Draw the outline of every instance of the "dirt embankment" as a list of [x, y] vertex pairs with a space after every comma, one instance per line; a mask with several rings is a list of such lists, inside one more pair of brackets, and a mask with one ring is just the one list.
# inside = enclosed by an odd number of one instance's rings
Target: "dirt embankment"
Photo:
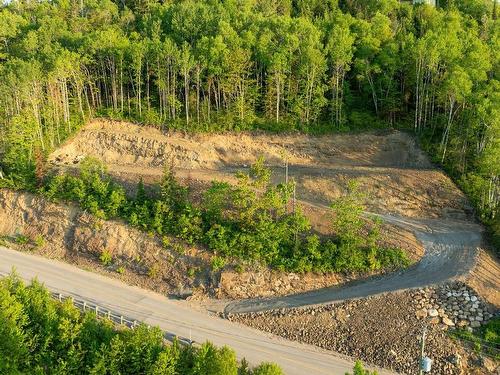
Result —
[[190, 135], [172, 132], [164, 133], [157, 129], [122, 122], [96, 120], [84, 127], [80, 133], [51, 155], [50, 160], [55, 166], [75, 166], [86, 156], [93, 156], [103, 161], [108, 165], [110, 172], [127, 184], [134, 186], [141, 176], [147, 182], [159, 181], [165, 160], [174, 161], [179, 178], [205, 184], [215, 179], [234, 181], [234, 172], [246, 168], [262, 155], [274, 172], [274, 182], [283, 181], [285, 172], [284, 163], [288, 159], [289, 177], [297, 181], [297, 196], [299, 200], [327, 204], [345, 192], [348, 181], [355, 178], [359, 180], [363, 191], [368, 195], [368, 210], [383, 213], [390, 213], [413, 217], [464, 217], [471, 210], [464, 196], [442, 172], [433, 168], [424, 153], [420, 150], [411, 136], [397, 131], [387, 131], [376, 133], [331, 135], [318, 137], [297, 134], [293, 135], [273, 135], [257, 133], [204, 134]]
[[[123, 280], [132, 285], [137, 285], [163, 293], [185, 296], [193, 294], [200, 299], [209, 296], [220, 298], [239, 298], [273, 296], [311, 290], [344, 282], [349, 278], [340, 275], [298, 274], [271, 271], [266, 268], [259, 267], [242, 272], [227, 270], [215, 274], [211, 270], [211, 255], [202, 249], [188, 245], [173, 238], [169, 238], [169, 245], [165, 246], [162, 240], [118, 221], [111, 220], [107, 221], [98, 220], [73, 205], [50, 202], [46, 199], [31, 194], [2, 189], [0, 193], [0, 245], [16, 248], [53, 258], [65, 259], [70, 262]], [[112, 259], [108, 265], [101, 259], [102, 253], [108, 253]]]
[[[155, 238], [117, 221], [101, 221], [71, 205], [53, 203], [39, 196], [0, 189], [0, 233], [5, 245], [31, 251], [52, 258], [64, 258], [71, 262], [121, 278], [132, 284], [152, 288], [164, 293], [180, 294], [187, 290], [210, 286], [207, 273], [193, 277], [188, 276], [191, 268], [207, 269], [208, 258], [198, 251], [195, 256], [190, 256], [192, 249], [184, 248], [183, 253], [177, 253], [171, 249], [166, 248]], [[101, 259], [103, 253], [109, 256], [110, 260]], [[176, 243], [180, 247], [184, 244]]]

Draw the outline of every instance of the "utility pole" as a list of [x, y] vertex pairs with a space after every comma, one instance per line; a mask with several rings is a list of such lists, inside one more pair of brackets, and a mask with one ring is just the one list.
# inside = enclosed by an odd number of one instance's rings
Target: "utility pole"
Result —
[[431, 370], [432, 365], [432, 361], [429, 357], [425, 356], [425, 342], [427, 331], [427, 326], [425, 325], [423, 329], [422, 337], [421, 342], [421, 352], [419, 368], [419, 374], [422, 375], [425, 373], [429, 373]]
[[419, 375], [424, 375], [423, 362], [425, 354], [425, 343], [427, 327], [425, 326], [424, 326], [422, 334], [421, 343], [421, 352], [419, 366]]

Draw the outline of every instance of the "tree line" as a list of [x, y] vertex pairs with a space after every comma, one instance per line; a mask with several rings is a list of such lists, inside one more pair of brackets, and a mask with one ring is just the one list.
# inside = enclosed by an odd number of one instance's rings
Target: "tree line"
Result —
[[2, 172], [12, 184], [25, 185], [32, 183], [37, 160], [59, 144], [89, 118], [99, 115], [129, 119], [162, 127], [198, 131], [239, 130], [260, 128], [285, 131], [294, 130], [317, 132], [388, 126], [410, 128], [421, 137], [425, 146], [453, 175], [471, 197], [484, 220], [500, 227], [498, 216], [499, 193], [499, 59], [500, 41], [495, 2], [483, 0], [443, 0], [440, 9], [425, 5], [417, 6], [395, 0], [286, 0], [120, 1], [102, 0], [29, 2], [14, 0], [0, 7], [0, 148]]

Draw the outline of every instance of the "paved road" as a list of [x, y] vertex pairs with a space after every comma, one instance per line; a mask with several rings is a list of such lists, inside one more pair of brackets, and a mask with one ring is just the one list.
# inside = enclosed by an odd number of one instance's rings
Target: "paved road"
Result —
[[[199, 342], [209, 340], [217, 345], [228, 345], [235, 350], [239, 358], [245, 357], [252, 364], [267, 361], [278, 363], [288, 375], [316, 374], [343, 375], [352, 368], [352, 361], [337, 354], [314, 347], [289, 341], [234, 323], [224, 320], [190, 309], [186, 302], [170, 300], [158, 294], [138, 288], [129, 286], [116, 280], [82, 270], [68, 264], [0, 247], [0, 274], [6, 275], [15, 267], [18, 274], [25, 280], [30, 280], [36, 277], [47, 286], [50, 290], [98, 304], [106, 308], [130, 318], [160, 327], [164, 331]], [[391, 372], [378, 369], [380, 374], [391, 374]]]
[[271, 309], [297, 307], [335, 302], [401, 290], [414, 288], [441, 283], [447, 280], [456, 278], [468, 272], [474, 265], [478, 247], [480, 246], [482, 229], [479, 225], [468, 222], [439, 219], [414, 219], [385, 215], [379, 215], [386, 221], [412, 230], [425, 247], [425, 254], [417, 264], [406, 270], [398, 272], [354, 282], [337, 287], [330, 287], [303, 293], [281, 297], [242, 300], [229, 303], [223, 310], [227, 313], [238, 313], [262, 311]]

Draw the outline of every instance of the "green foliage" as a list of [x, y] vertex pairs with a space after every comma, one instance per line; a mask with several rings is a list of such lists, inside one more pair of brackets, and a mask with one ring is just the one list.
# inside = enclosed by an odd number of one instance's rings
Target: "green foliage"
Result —
[[30, 240], [29, 237], [26, 236], [22, 234], [18, 234], [17, 236], [16, 234], [15, 240], [16, 244], [21, 245], [25, 245], [29, 244]]
[[[368, 370], [365, 369], [361, 361], [356, 361], [355, 366], [354, 366], [352, 375], [377, 375], [377, 373], [376, 371], [372, 372]], [[346, 373], [346, 375], [351, 375], [350, 373]]]
[[[334, 243], [330, 240], [323, 241], [317, 236], [310, 233], [310, 224], [298, 208], [295, 212], [290, 209], [294, 183], [271, 185], [271, 170], [265, 166], [264, 159], [260, 158], [250, 169], [249, 173], [238, 173], [238, 184], [234, 186], [216, 180], [205, 193], [202, 206], [195, 206], [189, 199], [188, 189], [177, 182], [171, 166], [166, 169], [160, 184], [159, 194], [147, 196], [140, 180], [135, 198], [126, 198], [123, 189], [112, 182], [103, 165], [92, 160], [85, 160], [78, 176], [65, 175], [53, 177], [42, 191], [51, 198], [74, 199], [98, 217], [110, 218], [121, 217], [142, 230], [161, 235], [163, 246], [181, 255], [185, 253], [182, 243], [172, 243], [166, 234], [176, 236], [189, 244], [201, 243], [214, 253], [211, 266], [214, 272], [221, 270], [228, 262], [256, 262], [280, 270], [300, 272], [353, 272], [406, 266], [408, 262], [403, 252], [398, 249], [379, 248], [377, 244], [379, 235], [377, 222], [373, 221], [368, 235], [364, 235], [365, 226], [361, 216], [364, 209], [360, 193], [353, 184], [350, 193], [333, 204], [336, 213], [334, 223], [338, 236]], [[111, 253], [105, 249], [99, 258], [104, 266], [112, 263]], [[150, 277], [156, 277], [159, 271], [152, 266], [148, 273]], [[121, 197], [114, 204], [110, 203], [111, 196]]]
[[118, 216], [123, 208], [126, 200], [124, 189], [115, 184], [107, 174], [105, 166], [97, 160], [90, 158], [86, 158], [81, 163], [78, 177], [67, 174], [54, 176], [53, 175], [41, 190], [42, 194], [52, 199], [60, 199], [77, 202], [85, 209], [98, 218], [105, 219]]
[[33, 242], [35, 247], [40, 248], [44, 246], [46, 242], [45, 239], [42, 235], [38, 234], [38, 236], [37, 234], [33, 240]]
[[[81, 314], [68, 300], [62, 303], [53, 300], [48, 291], [39, 283], [35, 281], [26, 287], [17, 276], [12, 275], [0, 280], [0, 365], [0, 374], [37, 374], [46, 373], [47, 369], [56, 374], [170, 374], [186, 375], [190, 374], [237, 375], [239, 368], [234, 351], [226, 347], [218, 348], [208, 342], [199, 348], [181, 347], [177, 342], [165, 347], [162, 332], [157, 328], [149, 328], [143, 324], [134, 329], [115, 329], [110, 321], [97, 319], [94, 313]], [[263, 371], [256, 372], [263, 375], [280, 374], [279, 369], [275, 366]]]
[[211, 260], [211, 267], [214, 272], [218, 272], [219, 271], [224, 267], [226, 263], [225, 259], [219, 256], [213, 256]]
[[477, 329], [472, 332], [465, 330], [456, 330], [451, 333], [452, 336], [457, 338], [463, 340], [464, 344], [471, 346], [474, 351], [478, 353], [482, 353], [492, 357], [497, 360], [500, 360], [500, 318], [497, 317], [491, 320], [486, 324]]
[[111, 252], [107, 249], [106, 249], [102, 251], [99, 257], [100, 261], [101, 261], [102, 265], [107, 266], [111, 264], [113, 260]]
[[148, 276], [151, 278], [157, 278], [160, 272], [160, 268], [159, 268], [158, 264], [154, 263], [156, 264], [151, 265], [148, 270]]
[[[28, 5], [19, 0], [13, 0], [2, 5], [0, 16], [0, 186], [35, 189], [43, 176], [37, 163], [94, 115], [131, 120], [164, 128], [197, 132], [262, 129], [275, 132], [298, 131], [320, 134], [325, 132], [400, 126], [412, 128], [470, 196], [483, 220], [498, 241], [499, 179], [498, 163], [499, 137], [499, 23], [496, 2], [480, 0], [444, 0], [437, 9], [394, 0], [376, 1], [225, 1], [217, 0], [150, 2], [57, 2], [48, 6], [44, 1]], [[145, 217], [148, 206], [143, 191], [139, 190], [135, 208], [128, 217], [131, 224], [142, 228], [152, 226], [157, 231], [173, 231], [175, 224], [160, 228], [160, 216], [186, 210], [180, 217], [184, 227], [194, 220], [194, 227], [176, 233], [190, 242], [200, 241], [198, 214], [185, 207], [185, 190], [175, 185], [166, 172], [164, 184], [165, 200], [155, 208], [155, 216]], [[99, 186], [95, 171], [86, 177], [89, 186], [69, 177], [53, 178], [51, 187], [72, 200], [85, 195], [84, 207], [99, 217], [111, 217], [123, 202], [123, 193], [104, 181]]]
[[331, 205], [334, 216], [332, 223], [333, 229], [337, 235], [335, 247], [331, 250], [334, 255], [332, 268], [337, 271], [345, 270], [350, 271], [364, 271], [381, 269], [390, 267], [401, 268], [409, 266], [409, 260], [404, 252], [400, 249], [388, 248], [379, 246], [381, 220], [378, 218], [362, 217], [366, 207], [364, 203], [366, 199], [356, 180], [351, 180], [348, 185], [348, 193], [338, 199]]

